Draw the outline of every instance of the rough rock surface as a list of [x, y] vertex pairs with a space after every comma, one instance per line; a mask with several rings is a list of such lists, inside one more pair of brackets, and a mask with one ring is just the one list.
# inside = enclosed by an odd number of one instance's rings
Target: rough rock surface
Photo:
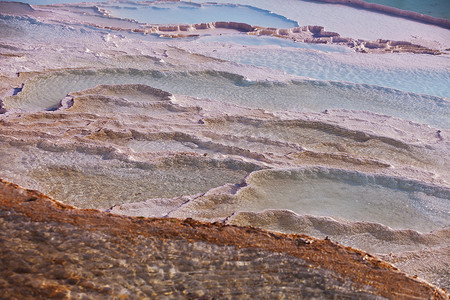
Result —
[[119, 297], [123, 299], [132, 299], [146, 296], [159, 298], [168, 297], [201, 298], [248, 297], [268, 298], [281, 297], [334, 297], [375, 299], [381, 297], [444, 299], [448, 296], [444, 291], [405, 275], [389, 265], [366, 253], [336, 244], [327, 239], [319, 240], [303, 235], [284, 235], [253, 228], [204, 223], [191, 220], [134, 218], [114, 215], [93, 210], [81, 210], [60, 203], [36, 191], [27, 190], [2, 180], [0, 184], [0, 238], [2, 245], [0, 252], [0, 298], [62, 298], [86, 296], [90, 298]]
[[[181, 38], [197, 36], [209, 33], [222, 29], [236, 30], [240, 32], [245, 32], [250, 35], [274, 36], [279, 38], [290, 39], [298, 42], [343, 45], [347, 46], [358, 52], [369, 53], [385, 53], [392, 52], [397, 53], [404, 52], [422, 54], [429, 54], [438, 55], [442, 53], [438, 50], [432, 49], [405, 41], [396, 41], [386, 40], [368, 41], [344, 37], [340, 37], [339, 33], [327, 31], [321, 26], [311, 26], [311, 25], [286, 29], [269, 28], [242, 23], [230, 22], [213, 22], [209, 23], [205, 23], [189, 25], [180, 25], [158, 26], [142, 25], [142, 28], [136, 29], [132, 31], [148, 34], [155, 33], [165, 37], [176, 38]], [[108, 29], [119, 31], [124, 30], [116, 27], [108, 27]]]

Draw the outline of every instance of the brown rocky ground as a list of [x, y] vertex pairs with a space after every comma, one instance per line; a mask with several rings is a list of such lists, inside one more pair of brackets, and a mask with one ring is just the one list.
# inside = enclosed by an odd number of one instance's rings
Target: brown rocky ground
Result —
[[327, 239], [321, 240], [302, 235], [285, 235], [254, 228], [205, 223], [190, 220], [137, 218], [115, 215], [94, 210], [77, 209], [60, 203], [36, 191], [26, 190], [16, 185], [0, 180], [0, 299], [87, 298], [92, 299], [110, 297], [123, 299], [146, 298], [285, 298], [340, 298], [377, 299], [382, 298], [413, 299], [448, 299], [447, 293], [422, 281], [407, 276], [391, 266], [366, 253], [342, 246]]

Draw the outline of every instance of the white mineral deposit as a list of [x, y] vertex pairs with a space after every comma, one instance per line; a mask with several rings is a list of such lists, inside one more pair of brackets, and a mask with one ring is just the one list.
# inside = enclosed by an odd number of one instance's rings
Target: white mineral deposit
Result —
[[140, 217], [179, 218], [263, 228], [277, 232], [306, 234], [370, 252], [406, 272], [443, 288], [450, 289], [450, 18], [423, 18], [411, 13], [401, 16], [366, 7], [319, 1], [286, 0], [144, 1], [89, 2], [37, 0], [26, 3], [0, 1], [0, 178], [29, 189], [37, 190], [66, 204], [118, 214]]

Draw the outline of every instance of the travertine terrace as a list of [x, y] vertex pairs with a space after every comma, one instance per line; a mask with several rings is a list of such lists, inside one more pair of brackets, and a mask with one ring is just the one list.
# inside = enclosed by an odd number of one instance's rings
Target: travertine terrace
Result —
[[[416, 15], [399, 17], [346, 5], [297, 0], [286, 0], [283, 6], [268, 0], [219, 1], [209, 4], [199, 0], [191, 2], [176, 1], [85, 3], [38, 5], [0, 1], [0, 252], [0, 298], [207, 298], [312, 298], [449, 298], [445, 290], [450, 287], [450, 137], [449, 66], [450, 33], [443, 20], [417, 21]], [[151, 12], [174, 14], [165, 24], [151, 22]], [[232, 19], [242, 12], [253, 15], [249, 20]], [[187, 12], [196, 16], [195, 22], [184, 21]], [[218, 19], [205, 18], [213, 10]], [[119, 17], [122, 12], [133, 17]]]

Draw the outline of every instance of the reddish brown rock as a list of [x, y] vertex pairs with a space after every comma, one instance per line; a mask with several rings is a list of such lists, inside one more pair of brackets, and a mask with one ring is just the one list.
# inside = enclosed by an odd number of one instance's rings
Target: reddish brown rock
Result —
[[339, 34], [335, 32], [330, 32], [323, 30], [320, 31], [320, 32], [315, 35], [318, 37], [335, 37], [339, 36]]
[[352, 41], [352, 39], [348, 38], [344, 38], [339, 36], [336, 36], [332, 37], [332, 42], [335, 43], [348, 43]]
[[159, 25], [158, 30], [163, 31], [177, 31], [179, 30], [179, 26], [172, 25], [174, 26], [160, 26]]
[[200, 23], [202, 24], [197, 24], [193, 25], [195, 29], [207, 29], [211, 28], [211, 25], [207, 23]]
[[290, 34], [288, 33], [290, 33], [288, 29], [279, 29], [278, 32], [279, 35], [286, 36]]
[[318, 26], [308, 25], [307, 28], [311, 33], [315, 34], [319, 34], [324, 28], [322, 26]]
[[155, 297], [159, 295], [183, 296], [188, 298], [251, 295], [257, 296], [262, 292], [274, 297], [284, 296], [373, 298], [380, 296], [391, 298], [420, 299], [447, 299], [448, 295], [443, 291], [424, 282], [407, 276], [388, 264], [366, 253], [342, 246], [327, 239], [321, 240], [302, 235], [288, 235], [269, 232], [261, 229], [205, 223], [192, 220], [162, 219], [150, 219], [115, 215], [94, 210], [83, 210], [62, 204], [36, 191], [26, 190], [16, 185], [0, 180], [0, 221], [2, 246], [0, 251], [1, 297], [30, 298], [63, 297], [69, 295], [86, 295], [96, 298], [108, 296], [123, 297], [132, 294], [138, 297]]
[[234, 29], [243, 32], [250, 32], [254, 30], [254, 27], [250, 25], [245, 23], [231, 22], [214, 22], [213, 25], [217, 28], [221, 28]]

